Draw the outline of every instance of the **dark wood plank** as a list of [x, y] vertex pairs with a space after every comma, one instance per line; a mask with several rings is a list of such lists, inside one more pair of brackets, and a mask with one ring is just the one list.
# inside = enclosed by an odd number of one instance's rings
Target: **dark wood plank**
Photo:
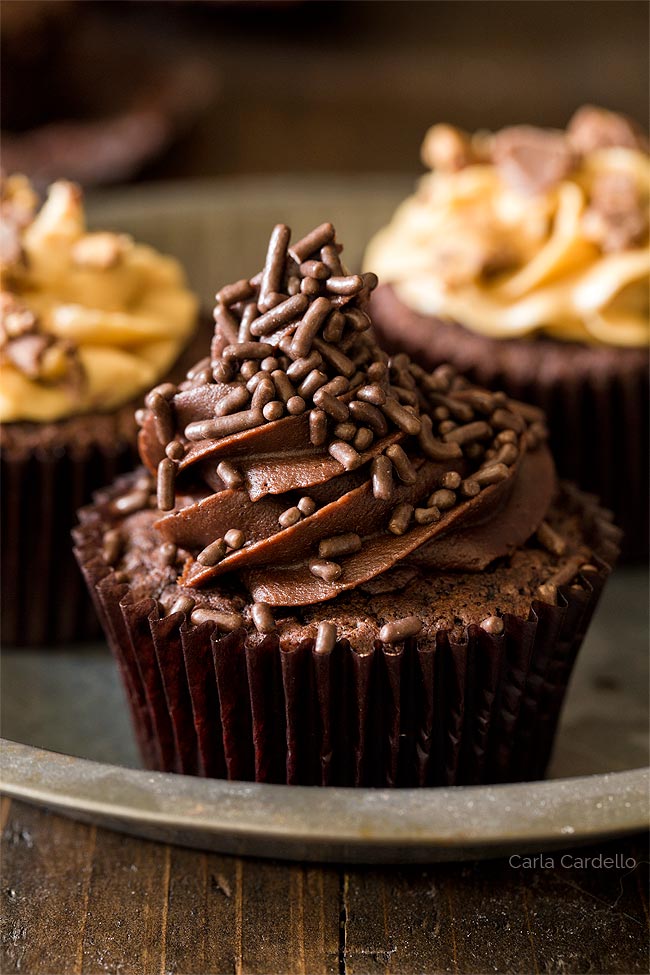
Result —
[[136, 975], [152, 972], [185, 975], [272, 972], [357, 975], [378, 972], [394, 973], [561, 972], [565, 975], [605, 972], [630, 974], [647, 971], [648, 877], [648, 840], [644, 837], [571, 852], [569, 858], [612, 857], [610, 869], [562, 859], [561, 851], [529, 868], [516, 869], [505, 860], [402, 868], [332, 868], [240, 859], [169, 847], [96, 829], [5, 799], [0, 807], [3, 842], [3, 913], [1, 971], [34, 974], [56, 971], [62, 975], [108, 972]]
[[489, 962], [495, 971], [513, 973], [538, 973], [538, 961], [531, 941], [528, 918], [519, 887], [519, 876], [505, 861], [497, 860], [479, 864], [445, 865], [437, 877], [441, 893], [447, 903], [450, 919], [450, 932], [455, 971], [466, 973], [484, 973]]
[[83, 935], [82, 952], [82, 972], [94, 975], [98, 972], [138, 973], [145, 975], [164, 973], [166, 920], [171, 860], [171, 851], [169, 847], [102, 830], [94, 853], [88, 903], [88, 914]]
[[81, 947], [89, 902], [90, 880], [97, 830], [93, 827], [76, 824], [33, 807], [3, 800], [2, 861], [2, 929], [0, 969], [3, 973], [24, 972], [34, 975], [56, 972], [62, 975], [81, 972]]
[[[346, 870], [344, 885], [345, 939], [343, 954], [346, 974], [363, 975], [374, 973], [441, 972], [482, 973], [488, 970], [503, 973], [559, 972], [578, 975], [589, 972], [632, 973], [648, 971], [647, 934], [648, 843], [623, 841], [566, 853], [555, 852], [533, 866], [514, 868], [507, 859], [467, 864], [442, 864], [427, 868]], [[602, 869], [591, 860], [601, 855], [612, 859], [609, 869]], [[624, 865], [627, 857], [637, 865]]]
[[289, 975], [296, 973], [332, 973], [338, 972], [339, 886], [338, 871], [330, 868], [307, 868], [297, 865], [248, 860], [242, 862], [241, 897], [238, 907], [238, 928], [241, 932], [240, 954], [236, 969], [247, 975], [280, 971]]
[[208, 972], [233, 972], [236, 952], [236, 910], [239, 861], [234, 858], [171, 847], [170, 875], [165, 942], [164, 972], [192, 975]]
[[[542, 971], [548, 971], [551, 964], [553, 971], [583, 973], [587, 972], [629, 975], [648, 972], [648, 945], [647, 906], [643, 892], [648, 890], [648, 845], [646, 841], [635, 843], [616, 842], [593, 848], [573, 850], [563, 859], [561, 853], [554, 854], [555, 868], [519, 872], [520, 889], [528, 919], [531, 939]], [[595, 865], [580, 866], [580, 861], [600, 856], [620, 859], [620, 864], [605, 868]], [[627, 858], [636, 864], [626, 865]]]
[[343, 892], [343, 907], [345, 919], [345, 940], [343, 949], [344, 971], [350, 975], [369, 975], [373, 973], [454, 971], [453, 939], [448, 904], [438, 884], [434, 868], [384, 869], [364, 868], [346, 871]]

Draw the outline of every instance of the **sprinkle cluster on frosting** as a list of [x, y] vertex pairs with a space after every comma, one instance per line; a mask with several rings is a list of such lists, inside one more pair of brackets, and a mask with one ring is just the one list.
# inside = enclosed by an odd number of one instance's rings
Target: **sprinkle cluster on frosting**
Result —
[[32, 421], [47, 422], [95, 410], [112, 410], [147, 389], [171, 366], [188, 339], [196, 319], [197, 303], [186, 286], [179, 263], [133, 241], [124, 234], [86, 231], [81, 191], [73, 184], [61, 181], [52, 185], [42, 209], [26, 178], [16, 176], [0, 180], [0, 323], [0, 422]]
[[[271, 624], [267, 606], [300, 606], [327, 600], [383, 572], [437, 538], [479, 523], [506, 506], [524, 456], [533, 453], [547, 435], [540, 411], [471, 385], [446, 365], [429, 374], [403, 354], [389, 358], [376, 344], [366, 307], [377, 276], [350, 274], [342, 264], [333, 226], [326, 222], [291, 246], [289, 228], [280, 224], [273, 229], [263, 272], [223, 288], [217, 295], [212, 355], [198, 363], [178, 387], [168, 383], [152, 389], [139, 416], [141, 457], [157, 480], [157, 504], [164, 515], [155, 523], [163, 544], [189, 554], [178, 577], [183, 586], [195, 590], [228, 573], [238, 572], [256, 601], [255, 620], [262, 633]], [[552, 464], [544, 451], [540, 459], [543, 488], [512, 536], [491, 540], [488, 561], [523, 543], [542, 522], [552, 491]], [[144, 488], [116, 501], [120, 511], [146, 506], [150, 493]]]
[[422, 152], [424, 163], [434, 171], [423, 178], [415, 195], [400, 205], [390, 224], [370, 242], [365, 261], [396, 289], [401, 299], [417, 312], [452, 319], [474, 331], [500, 339], [543, 332], [563, 340], [637, 346], [650, 342], [648, 304], [650, 253], [648, 246], [648, 210], [650, 194], [650, 164], [647, 140], [632, 122], [620, 115], [587, 106], [577, 111], [564, 132], [517, 125], [495, 133], [480, 132], [472, 136], [446, 125], [434, 125], [425, 136]]

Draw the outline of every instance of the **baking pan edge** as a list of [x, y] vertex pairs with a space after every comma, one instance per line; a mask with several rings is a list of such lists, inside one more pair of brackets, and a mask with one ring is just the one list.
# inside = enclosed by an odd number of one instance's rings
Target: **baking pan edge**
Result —
[[314, 861], [402, 863], [483, 858], [572, 846], [649, 828], [648, 796], [650, 769], [645, 768], [599, 775], [527, 783], [431, 789], [393, 790], [301, 787], [225, 781], [143, 771], [89, 761], [1, 739], [0, 790], [7, 796], [45, 807], [76, 819], [146, 838], [225, 853]]

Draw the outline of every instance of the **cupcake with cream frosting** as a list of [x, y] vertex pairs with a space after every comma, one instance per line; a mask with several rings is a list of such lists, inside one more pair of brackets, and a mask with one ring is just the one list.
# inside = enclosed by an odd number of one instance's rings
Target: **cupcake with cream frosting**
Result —
[[97, 494], [75, 533], [76, 551], [125, 683], [144, 760], [154, 768], [242, 779], [311, 784], [390, 785], [452, 784], [536, 777], [543, 774], [571, 667], [617, 549], [617, 531], [594, 500], [556, 482], [542, 411], [471, 384], [448, 365], [429, 373], [403, 353], [390, 357], [376, 345], [367, 304], [377, 278], [347, 273], [330, 223], [293, 243], [283, 224], [273, 230], [263, 271], [219, 290], [210, 355], [189, 372], [186, 381], [149, 395], [138, 441], [143, 467]]
[[87, 231], [81, 191], [69, 182], [54, 183], [42, 207], [27, 180], [17, 176], [3, 180], [0, 201], [1, 213], [2, 330], [0, 336], [0, 422], [2, 426], [3, 533], [2, 626], [5, 643], [52, 643], [93, 632], [91, 611], [79, 586], [67, 539], [76, 509], [106, 478], [130, 466], [136, 433], [133, 411], [140, 397], [171, 370], [190, 340], [196, 324], [197, 303], [177, 262], [120, 233]]
[[625, 530], [624, 552], [635, 557], [647, 551], [647, 448], [648, 344], [650, 340], [648, 216], [650, 171], [646, 139], [631, 121], [608, 111], [586, 107], [577, 112], [564, 132], [522, 126], [471, 136], [445, 125], [434, 126], [425, 137], [422, 160], [433, 170], [422, 179], [415, 194], [399, 207], [389, 225], [371, 240], [364, 261], [381, 275], [382, 286], [373, 297], [373, 317], [380, 336], [390, 349], [403, 348], [432, 366], [449, 360], [472, 379], [542, 406], [547, 413], [558, 470], [604, 498]]

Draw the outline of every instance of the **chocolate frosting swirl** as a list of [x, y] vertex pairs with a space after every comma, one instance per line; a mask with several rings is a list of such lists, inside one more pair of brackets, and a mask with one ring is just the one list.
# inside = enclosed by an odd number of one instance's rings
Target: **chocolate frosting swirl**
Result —
[[366, 309], [375, 274], [350, 275], [341, 263], [333, 226], [327, 222], [290, 247], [290, 229], [280, 224], [272, 232], [263, 272], [225, 287], [217, 295], [211, 356], [197, 364], [179, 388], [165, 384], [149, 393], [138, 444], [143, 461], [157, 476], [160, 517], [155, 524], [161, 539], [189, 553], [178, 582], [196, 589], [237, 571], [255, 600], [277, 606], [300, 606], [327, 600], [368, 581], [406, 559], [437, 568], [479, 569], [525, 542], [542, 521], [554, 492], [554, 472], [540, 411], [470, 385], [445, 365], [429, 375], [403, 353], [390, 358], [377, 346]]

